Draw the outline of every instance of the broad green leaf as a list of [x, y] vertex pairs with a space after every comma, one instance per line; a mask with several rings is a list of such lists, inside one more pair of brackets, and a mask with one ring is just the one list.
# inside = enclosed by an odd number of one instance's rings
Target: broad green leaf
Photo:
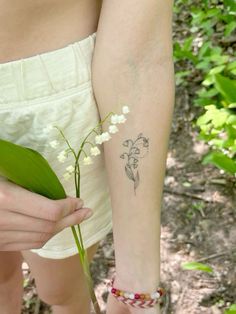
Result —
[[183, 45], [183, 49], [184, 51], [188, 51], [191, 50], [194, 38], [195, 37], [191, 36], [186, 39], [185, 40]]
[[207, 86], [209, 86], [213, 84], [214, 82], [214, 76], [212, 75], [207, 75], [205, 79], [203, 80], [202, 85]]
[[230, 71], [236, 69], [236, 61], [234, 61], [230, 63], [226, 66], [226, 70]]
[[236, 101], [235, 103], [232, 103], [227, 107], [230, 108], [233, 109], [231, 108], [236, 108]]
[[210, 62], [206, 61], [206, 58], [205, 60], [198, 63], [197, 62], [196, 68], [199, 69], [205, 70], [210, 68], [211, 65]]
[[197, 125], [201, 126], [199, 125], [205, 124], [211, 122], [213, 127], [216, 128], [218, 128], [224, 125], [226, 122], [230, 114], [231, 113], [227, 110], [223, 108], [219, 109], [217, 108], [213, 105], [207, 105], [209, 106], [205, 106], [206, 110], [206, 111], [203, 115], [199, 117], [197, 121]]
[[215, 89], [215, 88], [211, 88], [207, 90], [205, 89], [203, 90], [202, 88], [201, 92], [198, 93], [199, 97], [206, 98], [211, 98], [215, 96], [219, 93], [218, 90]]
[[214, 54], [210, 56], [211, 61], [217, 64], [218, 65], [225, 64], [227, 61], [228, 63], [229, 57], [228, 55], [222, 55]]
[[236, 22], [234, 21], [230, 22], [225, 28], [224, 36], [225, 34], [225, 36], [229, 36], [236, 28]]
[[214, 17], [219, 14], [220, 14], [221, 10], [217, 8], [211, 8], [213, 9], [208, 9], [207, 13], [207, 17]]
[[236, 69], [232, 69], [231, 71], [230, 69], [230, 73], [236, 76]]
[[200, 61], [203, 57], [208, 56], [209, 56], [210, 49], [211, 45], [211, 42], [208, 41], [204, 43], [203, 44], [199, 51], [198, 56], [198, 57]]
[[64, 189], [58, 178], [44, 157], [36, 151], [32, 149], [25, 147], [0, 139], [0, 175], [17, 184], [31, 191], [42, 195], [51, 199], [61, 199], [67, 197]]
[[225, 310], [224, 314], [236, 314], [236, 304], [232, 304], [229, 309]]
[[223, 71], [225, 67], [225, 65], [221, 65], [216, 67], [215, 67], [210, 70], [209, 73], [210, 75], [214, 75]]
[[229, 7], [231, 11], [236, 11], [236, 1], [234, 0], [224, 0], [224, 5]]
[[208, 164], [209, 163], [214, 165], [220, 169], [224, 169], [223, 170], [232, 174], [235, 174], [236, 172], [236, 161], [233, 160], [227, 156], [220, 152], [213, 151], [211, 152], [205, 156], [202, 163], [204, 164]]
[[213, 273], [213, 269], [209, 266], [198, 262], [189, 262], [185, 263], [182, 263], [181, 265], [182, 269], [187, 270], [198, 270], [211, 273], [212, 271]]
[[220, 74], [216, 74], [215, 77], [215, 86], [219, 91], [225, 99], [231, 103], [235, 103], [236, 101], [236, 81], [234, 80], [232, 80]]

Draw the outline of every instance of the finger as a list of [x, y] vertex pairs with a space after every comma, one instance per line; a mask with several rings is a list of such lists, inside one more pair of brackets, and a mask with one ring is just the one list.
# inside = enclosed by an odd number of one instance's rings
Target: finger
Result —
[[43, 246], [41, 242], [30, 243], [26, 242], [28, 243], [9, 243], [5, 245], [5, 246], [1, 248], [1, 251], [20, 251], [34, 249], [39, 249]]
[[64, 229], [64, 228], [79, 224], [86, 219], [90, 218], [93, 214], [93, 212], [91, 209], [87, 208], [83, 208], [74, 212], [74, 213], [70, 215], [65, 217], [57, 223], [56, 228], [56, 233], [57, 233]]
[[79, 198], [76, 198], [68, 196], [67, 198], [59, 200], [56, 200], [52, 201], [58, 209], [58, 213], [57, 220], [58, 220], [74, 212], [74, 211], [82, 208], [84, 204], [83, 200]]
[[17, 243], [21, 242], [23, 243], [40, 242], [44, 244], [55, 234], [63, 229], [72, 225], [78, 224], [80, 223], [92, 212], [91, 209], [85, 208], [78, 210], [74, 213], [66, 217], [62, 220], [58, 222], [58, 223], [55, 227], [54, 233], [41, 232], [37, 232], [23, 231], [1, 230], [0, 233], [0, 243], [10, 243], [14, 242]]
[[0, 221], [0, 230], [5, 231], [23, 231], [42, 232], [49, 233], [53, 234], [55, 231], [56, 223], [52, 221], [48, 220], [44, 220], [39, 218], [35, 218], [30, 216], [23, 215], [16, 212], [14, 212], [5, 210], [1, 212]]
[[0, 185], [1, 190], [0, 197], [0, 206], [4, 203], [4, 209], [10, 210], [30, 216], [47, 220], [56, 221], [72, 212], [77, 209], [83, 207], [83, 200], [79, 198], [68, 197], [62, 200], [51, 200], [43, 196], [36, 193], [31, 192], [19, 186], [9, 182], [5, 182]]
[[1, 231], [0, 234], [0, 243], [26, 243], [41, 242], [43, 246], [53, 235], [51, 234], [38, 232], [18, 231]]

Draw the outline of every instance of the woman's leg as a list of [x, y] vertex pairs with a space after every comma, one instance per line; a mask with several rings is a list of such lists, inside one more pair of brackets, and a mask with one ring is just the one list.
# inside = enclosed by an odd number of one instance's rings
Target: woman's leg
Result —
[[4, 252], [0, 251], [0, 306], [0, 310], [2, 314], [20, 314], [21, 312], [22, 297], [23, 291], [23, 277], [21, 268], [22, 262], [22, 255], [18, 252]]
[[[90, 298], [79, 257], [78, 255], [63, 259], [53, 259], [43, 258], [29, 251], [24, 251], [22, 253], [25, 260], [29, 265], [32, 274], [35, 279], [37, 289], [39, 297], [46, 303], [52, 306], [54, 314], [90, 314]], [[91, 261], [98, 247], [99, 242], [88, 248], [88, 253], [89, 261]]]

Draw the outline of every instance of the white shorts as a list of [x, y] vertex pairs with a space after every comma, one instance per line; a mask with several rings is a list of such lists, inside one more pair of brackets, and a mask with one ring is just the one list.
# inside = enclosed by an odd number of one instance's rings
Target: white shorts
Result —
[[[55, 135], [51, 137], [42, 131], [49, 125], [57, 125], [62, 129], [73, 147], [78, 148], [84, 138], [92, 128], [96, 126], [100, 119], [98, 108], [95, 100], [91, 83], [91, 64], [96, 37], [96, 32], [83, 39], [53, 51], [39, 54], [29, 57], [0, 64], [0, 138], [35, 149], [46, 158], [64, 186], [67, 195], [75, 196], [75, 190], [73, 178], [67, 181], [63, 179], [65, 168], [72, 164], [73, 158], [68, 158], [64, 163], [60, 163], [56, 157], [63, 148], [67, 148], [66, 144], [55, 149], [49, 146], [49, 142], [55, 140]], [[85, 248], [89, 247], [103, 238], [112, 230], [112, 211], [105, 165], [103, 146], [98, 146], [102, 150], [101, 155], [93, 156], [94, 163], [90, 165], [83, 165], [80, 161], [81, 181], [80, 196], [84, 201], [84, 207], [93, 208], [94, 214], [87, 220], [83, 221], [80, 225]], [[60, 259], [68, 257], [78, 253], [70, 226], [51, 238], [41, 249], [31, 250], [44, 258]]]

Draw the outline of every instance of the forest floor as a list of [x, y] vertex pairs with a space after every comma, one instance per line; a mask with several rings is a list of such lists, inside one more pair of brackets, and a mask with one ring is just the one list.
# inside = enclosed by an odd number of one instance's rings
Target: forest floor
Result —
[[[235, 226], [236, 220], [236, 196], [232, 180], [211, 165], [201, 165], [201, 158], [207, 151], [207, 146], [197, 139], [197, 131], [194, 127], [193, 120], [199, 109], [189, 105], [189, 93], [183, 88], [178, 88], [176, 94], [176, 103], [167, 161], [167, 168], [164, 187], [163, 202], [161, 221], [161, 277], [162, 285], [168, 290], [168, 296], [162, 313], [173, 314], [220, 314], [231, 303], [236, 303], [236, 230]], [[105, 311], [107, 295], [105, 282], [115, 272], [114, 257], [113, 236], [111, 232], [101, 243], [91, 266], [96, 292], [101, 308]], [[46, 305], [39, 301], [35, 288], [26, 264], [24, 264], [25, 283], [24, 304], [22, 314], [45, 314], [50, 312]], [[181, 263], [190, 261], [198, 261], [213, 267], [213, 273], [205, 273], [195, 270], [182, 270]]]

